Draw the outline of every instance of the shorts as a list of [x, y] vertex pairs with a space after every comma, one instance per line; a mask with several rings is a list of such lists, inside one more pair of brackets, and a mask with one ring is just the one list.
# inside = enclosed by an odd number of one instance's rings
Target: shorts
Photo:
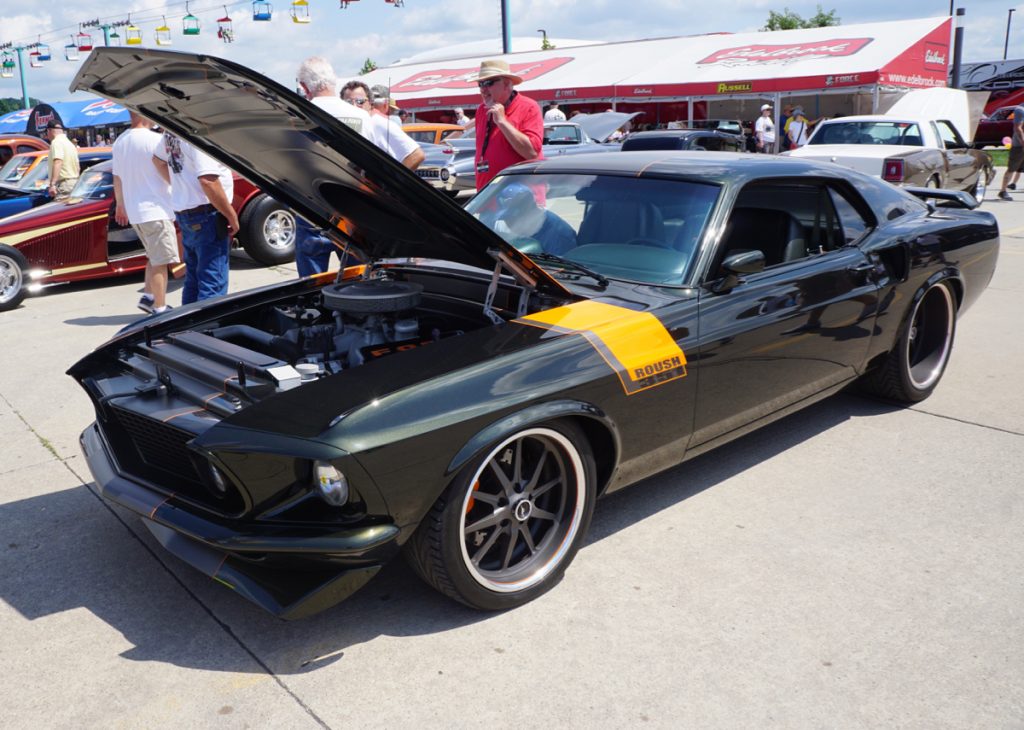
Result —
[[153, 265], [162, 265], [180, 263], [177, 239], [174, 223], [169, 220], [156, 220], [132, 225], [143, 244], [149, 263]]
[[1024, 167], [1024, 146], [1011, 146], [1008, 157], [1007, 169], [1009, 173], [1020, 172]]

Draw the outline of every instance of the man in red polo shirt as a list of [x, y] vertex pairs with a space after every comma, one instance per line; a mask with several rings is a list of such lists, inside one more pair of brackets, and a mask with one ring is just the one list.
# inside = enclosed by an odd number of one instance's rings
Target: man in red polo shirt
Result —
[[510, 72], [507, 62], [499, 59], [482, 61], [477, 80], [482, 98], [475, 117], [476, 133], [476, 187], [478, 191], [502, 170], [515, 163], [542, 158], [543, 118], [539, 105], [533, 100], [514, 90], [514, 85], [521, 83], [522, 78]]

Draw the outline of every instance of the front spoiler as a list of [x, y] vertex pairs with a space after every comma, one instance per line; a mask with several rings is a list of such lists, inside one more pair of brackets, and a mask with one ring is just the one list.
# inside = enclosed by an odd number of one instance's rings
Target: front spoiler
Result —
[[393, 525], [373, 525], [340, 529], [306, 529], [299, 532], [250, 525], [234, 528], [170, 504], [171, 498], [119, 474], [98, 425], [94, 422], [81, 435], [80, 444], [100, 493], [109, 500], [141, 516], [146, 527], [169, 552], [276, 616], [286, 619], [302, 618], [335, 605], [366, 584], [398, 550], [399, 528]]

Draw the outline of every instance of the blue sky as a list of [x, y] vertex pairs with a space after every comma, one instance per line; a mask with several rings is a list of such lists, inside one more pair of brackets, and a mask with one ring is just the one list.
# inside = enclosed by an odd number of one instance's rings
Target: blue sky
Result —
[[[252, 22], [251, 3], [228, 3], [237, 41], [226, 45], [216, 38], [216, 19], [224, 15], [225, 6], [209, 0], [193, 0], [188, 9], [204, 23], [199, 37], [181, 35], [181, 19], [186, 13], [186, 3], [140, 0], [124, 3], [106, 3], [95, 0], [3, 0], [0, 10], [0, 42], [28, 43], [41, 36], [51, 46], [54, 60], [42, 67], [26, 69], [30, 94], [49, 102], [74, 98], [66, 89], [80, 63], [63, 60], [63, 49], [80, 22], [98, 18], [109, 21], [131, 17], [143, 32], [145, 45], [153, 46], [154, 27], [163, 24], [162, 15], [174, 32], [172, 49], [209, 53], [235, 60], [291, 86], [300, 60], [316, 53], [330, 59], [342, 79], [355, 74], [368, 56], [381, 65], [418, 53], [457, 43], [493, 39], [495, 51], [501, 50], [500, 0], [407, 0], [399, 9], [381, 0], [354, 0], [348, 9], [339, 9], [339, 0], [309, 0], [312, 23], [294, 24], [288, 15], [291, 0], [273, 0], [274, 16], [271, 22]], [[770, 10], [788, 8], [806, 17], [815, 14], [816, 1], [720, 0], [705, 4], [676, 0], [509, 0], [512, 35], [540, 40], [536, 29], [544, 28], [550, 37], [616, 41], [701, 33], [754, 31], [764, 25]], [[1024, 58], [1024, 5], [1005, 0], [961, 0], [956, 4], [966, 8], [964, 62], [1002, 58], [1008, 8], [1016, 8], [1010, 39], [1009, 58]], [[900, 3], [889, 0], [822, 2], [824, 10], [835, 9], [844, 24], [948, 15], [950, 0], [914, 0]], [[12, 79], [0, 79], [0, 97], [22, 95], [17, 72]], [[108, 13], [111, 6], [120, 8], [115, 16]], [[102, 33], [92, 30], [98, 42]]]

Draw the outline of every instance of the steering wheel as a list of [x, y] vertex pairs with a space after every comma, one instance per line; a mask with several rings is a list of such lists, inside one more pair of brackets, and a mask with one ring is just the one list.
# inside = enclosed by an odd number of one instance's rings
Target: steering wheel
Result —
[[673, 250], [673, 247], [664, 241], [652, 238], [644, 237], [639, 237], [627, 241], [625, 245], [629, 246], [636, 245], [641, 245], [658, 248]]

